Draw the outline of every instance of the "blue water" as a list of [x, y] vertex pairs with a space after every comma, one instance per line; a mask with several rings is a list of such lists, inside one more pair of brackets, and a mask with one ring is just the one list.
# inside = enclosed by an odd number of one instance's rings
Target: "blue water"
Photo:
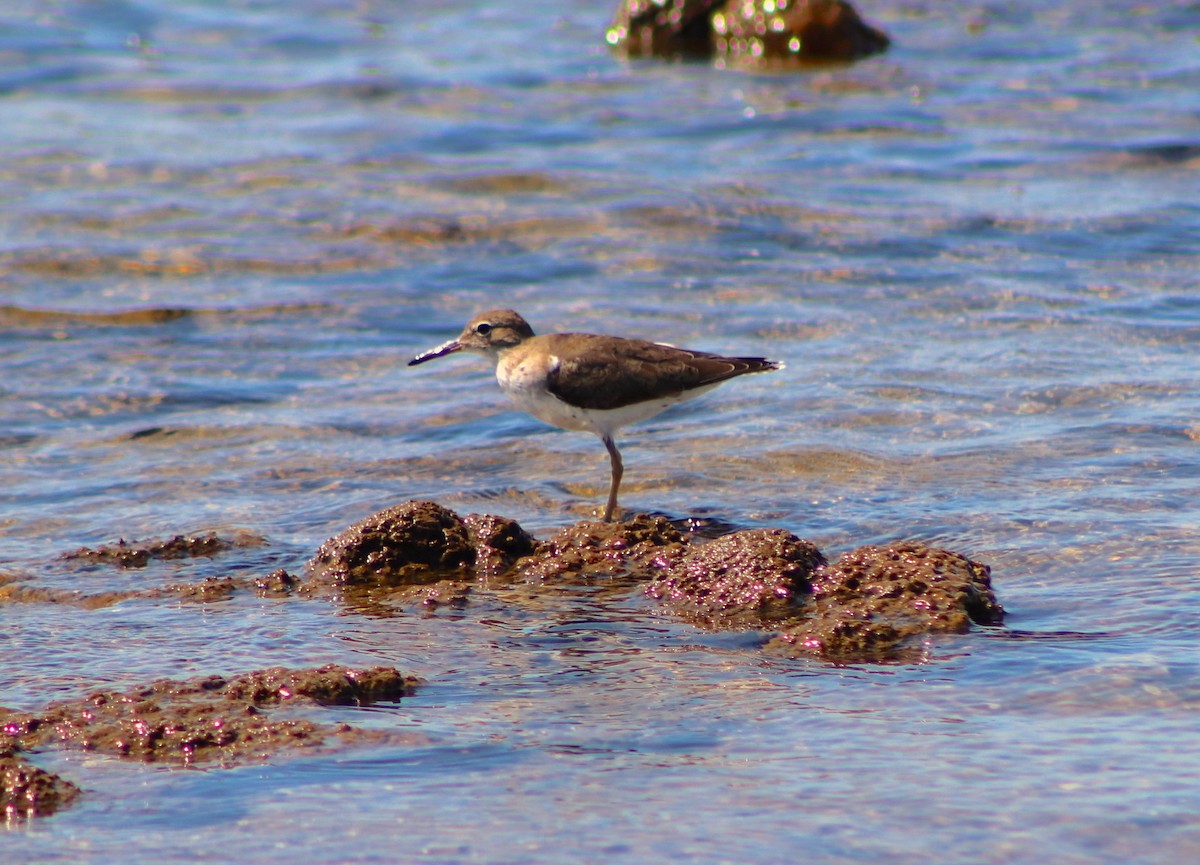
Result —
[[[411, 745], [348, 749], [232, 769], [172, 769], [59, 750], [33, 756], [86, 789], [76, 806], [0, 838], [0, 859], [16, 862], [616, 862], [1183, 863], [1200, 852], [1196, 611], [1200, 300], [1200, 9], [1195, 4], [863, 2], [859, 11], [894, 37], [889, 53], [852, 66], [779, 76], [613, 59], [604, 48], [607, 3], [75, 2], [0, 13], [0, 572], [31, 586], [90, 594], [302, 566], [323, 540], [370, 513], [408, 498], [434, 498], [459, 511], [505, 513], [540, 534], [595, 513], [607, 489], [607, 457], [594, 437], [551, 430], [507, 407], [484, 365], [456, 357], [408, 370], [406, 359], [453, 336], [476, 310], [514, 306], [538, 329], [614, 332], [787, 361], [787, 371], [739, 381], [624, 433], [626, 507], [787, 528], [833, 555], [860, 544], [916, 537], [989, 563], [1009, 628], [930, 641], [920, 664], [840, 666], [762, 656], [757, 635], [701, 633], [620, 592], [558, 588], [510, 596], [479, 594], [463, 612], [382, 617], [323, 601], [245, 597], [212, 604], [136, 599], [97, 609], [35, 602], [0, 605], [0, 705], [29, 709], [97, 687], [281, 665], [393, 664], [429, 683], [397, 706], [316, 711], [314, 718], [406, 733]], [[82, 546], [211, 530], [266, 538], [217, 557], [80, 573], [58, 556]]]

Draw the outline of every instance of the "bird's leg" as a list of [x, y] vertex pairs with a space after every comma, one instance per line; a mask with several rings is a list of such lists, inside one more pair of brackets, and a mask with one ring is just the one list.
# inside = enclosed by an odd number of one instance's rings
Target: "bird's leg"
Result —
[[623, 464], [620, 453], [615, 443], [610, 435], [603, 435], [602, 439], [608, 451], [611, 463], [612, 475], [610, 490], [603, 518], [603, 522], [611, 522], [613, 514], [617, 507], [618, 490], [623, 474]]

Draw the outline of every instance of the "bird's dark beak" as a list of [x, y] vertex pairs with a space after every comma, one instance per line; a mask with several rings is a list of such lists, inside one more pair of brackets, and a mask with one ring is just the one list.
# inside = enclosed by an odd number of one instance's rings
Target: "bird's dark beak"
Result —
[[415, 365], [440, 357], [462, 350], [463, 346], [458, 339], [453, 339], [435, 348], [418, 355], [408, 362], [409, 367]]

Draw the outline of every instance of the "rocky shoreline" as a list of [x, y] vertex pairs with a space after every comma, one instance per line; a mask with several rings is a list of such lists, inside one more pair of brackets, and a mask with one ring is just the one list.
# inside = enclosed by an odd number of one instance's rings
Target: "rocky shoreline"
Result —
[[[904, 661], [931, 635], [964, 633], [975, 625], [1001, 625], [1004, 613], [991, 587], [989, 568], [959, 553], [909, 541], [859, 547], [830, 562], [815, 545], [779, 528], [730, 531], [643, 513], [615, 523], [581, 521], [540, 541], [511, 519], [494, 515], [460, 515], [432, 501], [410, 501], [373, 514], [323, 543], [298, 576], [279, 569], [259, 576], [227, 576], [145, 589], [90, 594], [43, 588], [12, 574], [0, 575], [0, 603], [62, 603], [95, 610], [130, 599], [220, 601], [242, 592], [297, 601], [324, 599], [354, 610], [385, 608], [432, 613], [446, 606], [467, 612], [477, 597], [516, 605], [566, 585], [598, 585], [647, 600], [650, 615], [668, 616], [707, 630], [760, 631], [764, 653], [837, 664]], [[390, 667], [355, 668], [327, 665], [305, 669], [271, 668], [234, 675], [160, 680], [124, 690], [97, 689], [77, 699], [55, 701], [39, 711], [22, 712], [0, 707], [0, 803], [10, 821], [52, 814], [81, 795], [75, 783], [34, 766], [26, 757], [48, 747], [67, 747], [145, 763], [236, 765], [305, 750], [403, 742], [403, 735], [318, 722], [295, 714], [305, 706], [392, 704], [415, 692], [423, 680]], [[211, 534], [78, 549], [59, 558], [77, 568], [142, 568], [155, 558], [213, 557], [240, 546], [268, 543], [250, 534], [225, 539]]]

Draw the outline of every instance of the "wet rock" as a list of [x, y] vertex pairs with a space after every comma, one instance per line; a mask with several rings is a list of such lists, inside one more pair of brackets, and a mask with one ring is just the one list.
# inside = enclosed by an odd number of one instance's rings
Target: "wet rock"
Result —
[[311, 594], [322, 584], [357, 589], [343, 595], [353, 605], [373, 608], [382, 601], [406, 603], [415, 601], [427, 609], [447, 605], [462, 606], [476, 578], [499, 577], [538, 582], [565, 577], [627, 576], [645, 580], [683, 553], [685, 538], [666, 518], [640, 515], [620, 523], [584, 522], [563, 528], [547, 541], [536, 541], [513, 520], [492, 515], [473, 514], [464, 518], [433, 502], [408, 502], [375, 514], [325, 542], [309, 564], [312, 578], [304, 589]]
[[232, 677], [210, 676], [180, 681], [166, 680], [125, 691], [98, 691], [78, 700], [55, 703], [40, 713], [8, 713], [0, 718], [2, 730], [12, 744], [25, 749], [56, 744], [148, 762], [190, 763], [215, 760], [228, 764], [266, 758], [284, 749], [319, 746], [334, 737], [346, 742], [370, 736], [346, 725], [321, 725], [308, 720], [277, 717], [264, 709], [285, 704], [358, 705], [397, 700], [410, 693], [420, 681], [385, 666], [358, 670], [330, 665], [312, 670], [269, 669]]
[[517, 562], [515, 568], [519, 578], [535, 582], [567, 579], [624, 578], [630, 580], [645, 580], [673, 564], [683, 555], [685, 548], [684, 535], [664, 517], [639, 514], [628, 520], [610, 523], [585, 521], [564, 528], [540, 545], [536, 553]]
[[814, 572], [811, 582], [812, 604], [806, 617], [789, 624], [768, 645], [767, 649], [793, 655], [814, 654], [832, 659], [859, 660], [885, 659], [894, 655], [908, 642], [930, 633], [964, 633], [972, 624], [993, 625], [1003, 622], [1003, 611], [990, 586], [990, 568], [954, 552], [910, 541], [880, 546], [864, 546], [841, 556], [837, 561]]
[[421, 592], [413, 597], [426, 613], [432, 613], [443, 607], [448, 607], [455, 610], [460, 610], [466, 607], [471, 593], [471, 586], [464, 582], [448, 580], [420, 587]]
[[880, 662], [900, 659], [903, 655], [903, 643], [914, 634], [898, 628], [886, 621], [875, 621], [848, 610], [826, 609], [812, 618], [788, 628], [773, 637], [764, 647], [767, 652], [792, 656], [815, 655], [831, 661], [846, 663]]
[[312, 579], [319, 583], [353, 586], [399, 586], [432, 582], [454, 575], [470, 575], [476, 560], [476, 551], [466, 524], [457, 514], [435, 503], [427, 501], [410, 501], [381, 511], [359, 522], [322, 544], [308, 566]]
[[[396, 615], [398, 608], [430, 615], [444, 608], [462, 610], [473, 592], [489, 591], [506, 603], [533, 603], [547, 584], [601, 587], [603, 591], [626, 592], [638, 582], [673, 615], [703, 627], [775, 630], [768, 650], [793, 655], [813, 654], [833, 660], [884, 660], [895, 657], [925, 633], [962, 633], [973, 623], [998, 624], [1004, 615], [991, 590], [988, 568], [959, 554], [913, 542], [859, 548], [829, 565], [815, 546], [781, 529], [741, 530], [708, 541], [695, 533], [686, 534], [662, 516], [638, 515], [616, 524], [586, 521], [565, 527], [545, 541], [535, 541], [514, 521], [490, 515], [471, 515], [465, 519], [429, 502], [412, 502], [377, 514], [326, 543], [314, 561], [332, 574], [343, 602], [371, 615]], [[499, 578], [490, 585], [479, 578]]]
[[209, 577], [195, 583], [176, 583], [149, 589], [91, 593], [17, 584], [0, 584], [0, 605], [21, 603], [36, 604], [58, 604], [92, 610], [105, 608], [129, 600], [156, 600], [164, 598], [173, 598], [204, 603], [219, 602], [231, 599], [238, 591], [252, 591], [262, 597], [283, 597], [293, 593], [300, 585], [298, 579], [280, 569], [265, 576], [254, 578], [232, 577]]
[[[383, 587], [360, 585], [332, 587], [336, 594], [336, 599], [348, 609], [362, 615], [381, 618], [388, 618], [400, 615], [417, 615], [427, 617], [449, 612], [461, 611], [467, 607], [475, 587], [473, 580], [442, 579], [432, 582]], [[300, 594], [312, 597], [320, 596], [327, 587], [311, 584], [307, 584]]]
[[151, 560], [179, 559], [197, 557], [213, 557], [233, 547], [256, 546], [266, 542], [262, 537], [246, 533], [231, 539], [223, 538], [211, 532], [202, 536], [178, 535], [168, 540], [128, 541], [121, 539], [115, 544], [94, 548], [83, 547], [75, 551], [63, 554], [62, 558], [69, 560], [79, 560], [95, 564], [107, 564], [125, 568], [145, 567]]
[[991, 589], [989, 568], [959, 553], [929, 546], [917, 541], [905, 541], [882, 546], [864, 546], [843, 555], [833, 564], [821, 569], [814, 576], [812, 588], [813, 599], [845, 605], [860, 599], [866, 611], [893, 615], [906, 613], [927, 622], [938, 631], [964, 633], [973, 621], [979, 624], [1001, 624], [1004, 613]]
[[809, 589], [809, 580], [815, 569], [827, 563], [814, 545], [780, 529], [760, 529], [731, 533], [711, 542], [694, 546], [669, 569], [656, 576], [646, 590], [647, 594], [661, 601], [675, 614], [694, 623], [712, 626], [763, 628], [800, 613]]
[[[233, 677], [227, 680], [221, 677], [212, 677], [202, 680], [202, 690], [223, 689], [228, 699], [249, 702], [257, 706], [279, 703], [296, 698], [304, 698], [321, 705], [365, 705], [385, 701], [392, 702], [410, 694], [419, 680], [403, 675], [393, 668], [385, 667], [354, 669], [331, 665], [314, 669], [300, 670], [278, 667]], [[168, 684], [168, 692], [183, 693], [182, 689]]]
[[617, 52], [629, 57], [716, 59], [720, 65], [794, 64], [804, 62], [850, 61], [884, 51], [891, 42], [885, 33], [865, 23], [854, 8], [843, 0], [662, 0], [622, 0], [605, 39]]
[[468, 514], [463, 520], [475, 550], [475, 571], [480, 576], [494, 576], [504, 573], [520, 558], [534, 553], [538, 544], [515, 520], [493, 515]]
[[881, 31], [866, 24], [851, 5], [843, 0], [753, 0], [742, 2], [726, 3], [723, 10], [712, 16], [715, 54], [722, 63], [740, 66], [812, 61], [849, 61], [885, 51], [890, 43], [889, 38]]
[[714, 48], [714, 34], [710, 19], [711, 14], [724, 6], [724, 0], [622, 0], [612, 23], [606, 34], [606, 42], [627, 57], [658, 57], [667, 59], [684, 58], [698, 59], [712, 57]]
[[208, 577], [197, 583], [172, 584], [165, 587], [164, 592], [173, 593], [183, 599], [204, 602], [224, 601], [232, 598], [236, 591], [245, 583], [229, 577]]
[[291, 594], [299, 588], [301, 580], [290, 574], [284, 569], [280, 568], [264, 576], [253, 578], [253, 584], [256, 591], [261, 597], [283, 597]]
[[306, 596], [320, 595], [332, 586], [342, 602], [365, 614], [388, 616], [403, 610], [429, 615], [445, 609], [460, 610], [466, 606], [476, 580], [506, 575], [520, 558], [534, 554], [539, 544], [512, 519], [491, 515], [470, 514], [465, 518], [435, 503], [414, 501], [378, 512], [326, 542], [309, 564], [310, 579], [300, 590]]
[[79, 788], [59, 776], [36, 767], [17, 756], [12, 750], [0, 750], [0, 808], [8, 821], [19, 820], [49, 815], [71, 803], [80, 793]]
[[69, 591], [17, 584], [0, 586], [0, 605], [17, 604], [59, 604], [87, 609], [101, 609], [140, 595], [132, 591], [114, 591], [90, 594], [74, 591]]

